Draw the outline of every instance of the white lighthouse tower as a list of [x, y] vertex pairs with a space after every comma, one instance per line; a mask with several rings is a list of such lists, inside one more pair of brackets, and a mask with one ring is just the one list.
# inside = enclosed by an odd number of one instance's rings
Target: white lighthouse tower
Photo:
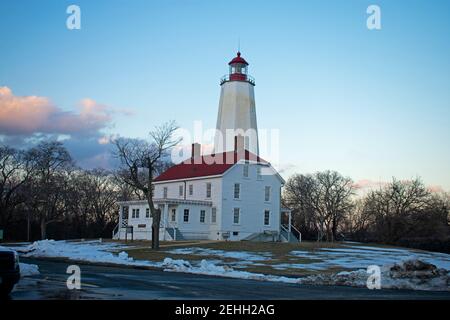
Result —
[[241, 53], [237, 51], [237, 56], [229, 62], [229, 74], [223, 77], [220, 83], [221, 87], [221, 91], [218, 114], [214, 150], [216, 152], [221, 152], [233, 150], [234, 146], [235, 137], [240, 135], [244, 137], [244, 144], [246, 149], [258, 156], [259, 150], [257, 126], [254, 91], [255, 82], [252, 77], [248, 75], [248, 63], [241, 57]]

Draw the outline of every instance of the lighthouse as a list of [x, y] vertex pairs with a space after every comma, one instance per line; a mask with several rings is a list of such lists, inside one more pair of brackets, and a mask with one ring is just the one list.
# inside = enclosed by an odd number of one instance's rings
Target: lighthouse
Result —
[[258, 135], [254, 91], [255, 81], [248, 73], [248, 62], [242, 57], [240, 52], [237, 52], [237, 56], [229, 62], [229, 73], [220, 79], [221, 90], [214, 146], [214, 152], [223, 152], [233, 150], [236, 136], [243, 136], [245, 149], [257, 155], [259, 154]]

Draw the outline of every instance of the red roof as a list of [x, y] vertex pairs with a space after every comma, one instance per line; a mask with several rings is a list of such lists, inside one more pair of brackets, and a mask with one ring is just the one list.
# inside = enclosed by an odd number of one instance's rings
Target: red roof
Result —
[[[192, 158], [188, 159], [181, 163], [173, 166], [164, 172], [155, 179], [155, 182], [175, 180], [209, 176], [220, 175], [222, 174], [230, 168], [240, 160], [244, 159], [244, 154], [238, 157], [238, 153], [234, 151], [227, 152], [209, 155], [204, 155], [194, 159]], [[252, 153], [245, 149], [245, 160], [255, 161], [262, 163], [267, 163], [265, 160]]]
[[229, 63], [229, 65], [239, 63], [248, 65], [248, 64], [245, 59], [241, 58], [241, 53], [239, 52], [237, 52], [237, 57], [233, 58]]

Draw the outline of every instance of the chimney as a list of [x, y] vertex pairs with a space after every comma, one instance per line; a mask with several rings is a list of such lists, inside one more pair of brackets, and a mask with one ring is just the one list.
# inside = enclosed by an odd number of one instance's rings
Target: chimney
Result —
[[193, 158], [197, 158], [201, 156], [201, 144], [197, 143], [193, 143], [192, 146], [191, 157]]
[[245, 143], [244, 136], [240, 135], [236, 135], [238, 136], [235, 136], [234, 150], [237, 155], [237, 159], [239, 160], [244, 158], [245, 147], [244, 144]]

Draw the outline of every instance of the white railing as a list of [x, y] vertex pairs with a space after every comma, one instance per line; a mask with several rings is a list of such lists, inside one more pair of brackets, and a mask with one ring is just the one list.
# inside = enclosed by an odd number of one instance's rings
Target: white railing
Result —
[[253, 85], [255, 85], [255, 79], [251, 76], [247, 74], [235, 73], [233, 74], [228, 74], [221, 77], [220, 81], [220, 85], [221, 85], [226, 82], [235, 80], [238, 81], [243, 81], [248, 82]]
[[298, 234], [299, 236], [298, 239], [300, 243], [302, 240], [302, 235], [300, 231], [293, 225], [291, 223], [291, 231], [292, 229], [295, 230]]
[[114, 239], [116, 234], [118, 233], [120, 229], [119, 228], [119, 222], [115, 227], [112, 232], [112, 239]]
[[287, 241], [289, 242], [291, 237], [292, 231], [292, 230], [296, 232], [298, 235], [298, 242], [300, 242], [302, 241], [302, 237], [301, 233], [295, 226], [291, 224], [290, 227], [290, 229], [288, 225], [286, 225], [280, 224], [281, 228], [287, 233]]
[[176, 239], [177, 231], [177, 223], [175, 222], [169, 222], [168, 225], [167, 229], [172, 229], [173, 235], [174, 236], [171, 236], [174, 241], [178, 240]]

